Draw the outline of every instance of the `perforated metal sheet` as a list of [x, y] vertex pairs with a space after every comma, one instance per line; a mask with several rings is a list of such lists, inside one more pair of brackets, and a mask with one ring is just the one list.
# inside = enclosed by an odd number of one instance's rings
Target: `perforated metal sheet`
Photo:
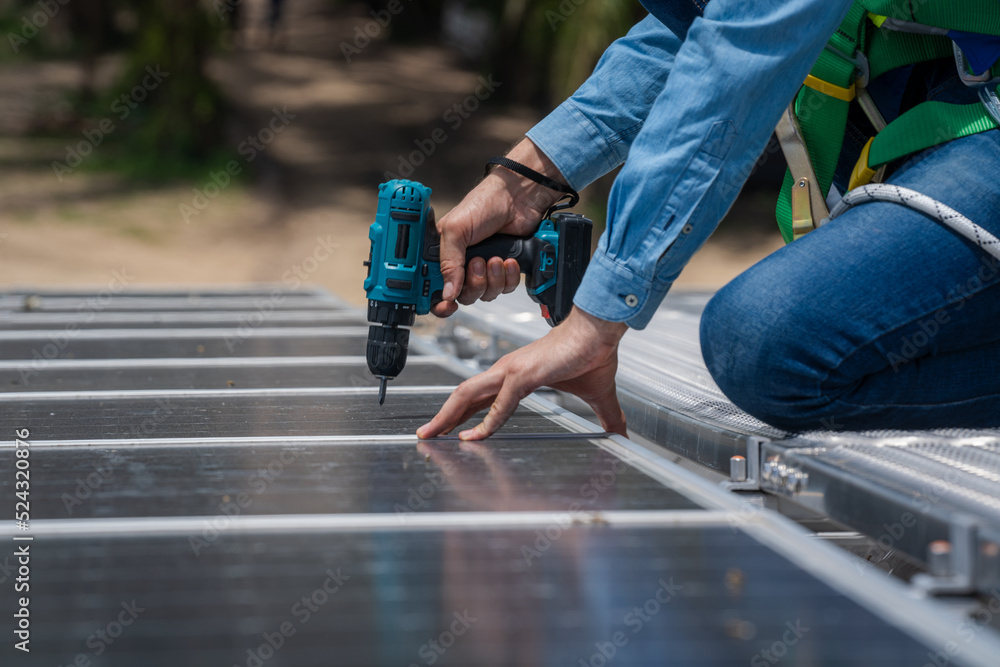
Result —
[[988, 595], [1000, 582], [1000, 432], [951, 430], [931, 432], [881, 432], [808, 435], [766, 446], [765, 465], [780, 465], [805, 482], [793, 487], [765, 473], [765, 489], [784, 494], [922, 562], [930, 562], [931, 544], [944, 545], [948, 551], [946, 564], [934, 566], [949, 578], [941, 584], [963, 590], [979, 590]]
[[794, 440], [796, 458], [815, 457], [837, 465], [872, 482], [914, 497], [928, 499], [957, 511], [974, 514], [984, 519], [990, 519], [1000, 529], [1000, 431], [976, 431], [944, 430], [933, 432], [871, 432], [846, 435], [820, 434], [816, 437], [810, 434]]

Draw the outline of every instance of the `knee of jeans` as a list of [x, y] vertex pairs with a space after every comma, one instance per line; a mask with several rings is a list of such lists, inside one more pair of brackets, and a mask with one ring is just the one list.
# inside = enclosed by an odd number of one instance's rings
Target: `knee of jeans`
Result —
[[703, 355], [707, 368], [718, 386], [730, 401], [749, 414], [767, 423], [789, 430], [790, 425], [808, 420], [815, 406], [806, 397], [804, 386], [812, 375], [807, 362], [798, 352], [799, 327], [794, 309], [771, 308], [759, 291], [731, 283], [716, 294], [706, 307], [701, 319], [700, 336]]
[[709, 302], [703, 312], [700, 324], [700, 343], [705, 364], [716, 383], [728, 398], [737, 404], [744, 393], [752, 393], [752, 387], [757, 384], [759, 365], [756, 361], [757, 351], [751, 349], [751, 341], [745, 335], [747, 326], [752, 316], [749, 295], [730, 284], [718, 292]]

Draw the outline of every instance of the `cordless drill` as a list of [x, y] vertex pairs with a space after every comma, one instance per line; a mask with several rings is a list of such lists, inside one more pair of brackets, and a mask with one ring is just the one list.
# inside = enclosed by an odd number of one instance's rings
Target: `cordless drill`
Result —
[[[429, 202], [431, 190], [418, 182], [396, 179], [380, 185], [376, 219], [370, 228], [371, 251], [367, 262], [368, 272], [364, 285], [367, 294], [369, 330], [366, 355], [369, 369], [380, 381], [379, 404], [384, 404], [387, 381], [399, 375], [406, 363], [409, 333], [417, 315], [427, 314], [433, 304], [442, 300], [443, 281], [440, 266], [440, 236], [437, 230], [434, 211]], [[534, 235], [526, 237], [498, 234], [467, 249], [466, 258], [514, 258], [524, 275], [528, 295], [540, 305], [542, 315], [550, 326], [556, 326], [567, 317], [590, 257], [592, 222], [583, 216], [567, 212], [553, 212], [559, 207], [553, 207]]]

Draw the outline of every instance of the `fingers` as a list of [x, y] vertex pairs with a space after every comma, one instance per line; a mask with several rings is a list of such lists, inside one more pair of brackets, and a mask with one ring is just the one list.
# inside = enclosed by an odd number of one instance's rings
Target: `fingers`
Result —
[[456, 389], [436, 416], [417, 431], [419, 437], [428, 438], [451, 431], [485, 406], [491, 406], [481, 423], [458, 434], [461, 440], [481, 440], [494, 434], [512, 415], [523, 398], [540, 386], [545, 385], [577, 395], [594, 409], [605, 430], [626, 435], [626, 421], [615, 391], [618, 342], [627, 328], [625, 324], [602, 321], [575, 309], [565, 322], [542, 338], [502, 358], [488, 371], [464, 382]]
[[501, 292], [506, 294], [514, 291], [520, 283], [520, 268], [516, 260], [512, 259], [508, 259], [503, 262], [503, 268], [505, 279], [505, 285]]
[[453, 211], [438, 221], [438, 230], [441, 234], [440, 257], [440, 267], [444, 283], [442, 294], [443, 300], [447, 302], [455, 300], [461, 292], [466, 279], [465, 270], [466, 263], [465, 259], [466, 249], [471, 244], [472, 225], [465, 223], [463, 212]]
[[469, 262], [466, 277], [465, 284], [457, 300], [461, 305], [470, 305], [480, 298], [486, 291], [488, 284], [486, 276], [486, 262], [481, 258], [474, 258]]
[[612, 391], [596, 399], [587, 402], [599, 419], [602, 427], [605, 431], [619, 434], [628, 438], [625, 415], [618, 400], [616, 391], [612, 388]]
[[478, 300], [486, 302], [492, 301], [500, 295], [513, 292], [520, 283], [520, 268], [516, 260], [512, 259], [503, 260], [497, 256], [485, 261], [480, 258], [474, 258], [469, 262], [466, 274], [466, 283], [457, 301], [463, 305], [470, 305]]
[[494, 434], [513, 414], [522, 398], [521, 389], [518, 385], [518, 379], [512, 375], [508, 375], [489, 411], [481, 423], [473, 428], [461, 432], [458, 437], [462, 440], [482, 440]]
[[[464, 267], [460, 264], [456, 264], [454, 260], [448, 262], [444, 258], [444, 249], [442, 243], [442, 249], [441, 270], [444, 283], [442, 293], [442, 297], [446, 302], [450, 302], [454, 301], [463, 288], [465, 280], [465, 272]], [[464, 255], [464, 248], [461, 253]]]
[[486, 265], [487, 282], [486, 289], [479, 299], [486, 302], [492, 301], [501, 294], [506, 286], [504, 263], [499, 257], [494, 257], [489, 259]]
[[495, 378], [496, 374], [487, 372], [469, 379], [459, 385], [432, 420], [416, 430], [419, 439], [427, 439], [448, 433], [456, 427], [468, 420], [471, 416], [491, 403], [499, 385]]
[[[513, 292], [520, 283], [520, 269], [516, 260], [512, 259], [503, 260], [497, 256], [488, 260], [485, 265], [485, 275], [468, 282], [469, 293], [463, 292], [463, 297], [470, 297], [470, 303], [476, 299], [486, 302], [494, 301], [499, 295]], [[479, 261], [475, 259], [470, 262], [469, 273], [479, 268], [478, 266], [472, 266]], [[474, 284], [474, 291], [471, 289]]]

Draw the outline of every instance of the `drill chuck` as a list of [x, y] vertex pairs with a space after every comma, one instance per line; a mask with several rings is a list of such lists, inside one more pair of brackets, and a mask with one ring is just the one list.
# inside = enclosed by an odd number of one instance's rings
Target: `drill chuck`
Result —
[[367, 345], [367, 361], [369, 369], [375, 377], [395, 378], [400, 374], [405, 366], [407, 358], [409, 338], [409, 330], [392, 326], [370, 326]]

